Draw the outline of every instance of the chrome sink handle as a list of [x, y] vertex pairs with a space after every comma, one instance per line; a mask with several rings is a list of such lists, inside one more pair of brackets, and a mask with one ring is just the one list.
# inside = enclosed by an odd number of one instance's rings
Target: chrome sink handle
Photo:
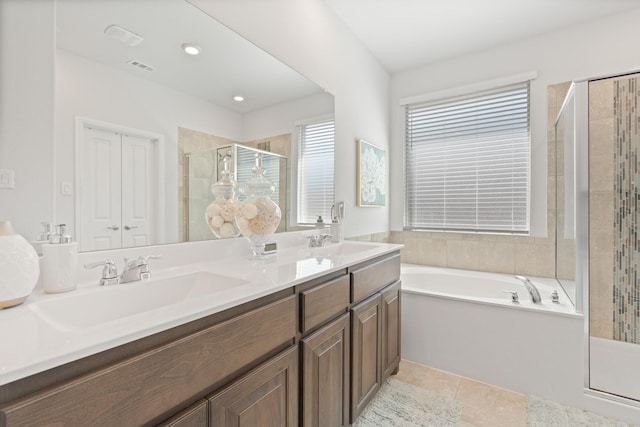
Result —
[[156, 260], [161, 258], [161, 256], [159, 255], [150, 255], [146, 256], [142, 256], [138, 257], [138, 259], [141, 271], [140, 272], [141, 276], [141, 280], [149, 280], [150, 278], [150, 273], [148, 265], [148, 259], [152, 259]]
[[91, 269], [100, 266], [104, 266], [99, 284], [101, 286], [118, 284], [120, 280], [117, 271], [117, 267], [114, 261], [110, 259], [86, 264], [84, 266], [85, 269]]
[[149, 255], [147, 256], [138, 256], [136, 259], [130, 260], [126, 258], [124, 260], [125, 265], [124, 270], [120, 278], [121, 283], [125, 283], [142, 280], [150, 280], [150, 273], [148, 265], [148, 259], [159, 259], [160, 255]]
[[503, 292], [511, 294], [511, 299], [512, 303], [519, 303], [519, 296], [517, 292], [518, 291], [504, 290], [503, 291]]

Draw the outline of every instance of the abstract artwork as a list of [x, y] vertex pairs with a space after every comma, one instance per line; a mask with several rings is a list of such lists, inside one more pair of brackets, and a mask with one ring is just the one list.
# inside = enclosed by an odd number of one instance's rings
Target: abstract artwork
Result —
[[366, 207], [385, 206], [385, 201], [386, 151], [364, 140], [360, 139], [357, 145], [357, 205]]

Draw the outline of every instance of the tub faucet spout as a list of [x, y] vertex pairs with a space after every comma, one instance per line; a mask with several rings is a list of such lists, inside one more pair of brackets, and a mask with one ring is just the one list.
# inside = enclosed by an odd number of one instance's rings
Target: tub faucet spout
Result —
[[541, 301], [541, 297], [539, 291], [535, 286], [530, 280], [530, 279], [524, 276], [517, 275], [515, 278], [523, 282], [523, 283], [527, 289], [531, 296], [533, 303], [540, 303]]

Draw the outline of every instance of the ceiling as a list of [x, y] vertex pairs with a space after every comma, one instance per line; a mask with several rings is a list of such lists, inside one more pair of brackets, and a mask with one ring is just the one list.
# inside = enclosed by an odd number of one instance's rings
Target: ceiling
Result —
[[[67, 50], [108, 66], [200, 98], [231, 110], [243, 113], [323, 92], [319, 87], [184, 0], [161, 0], [150, 5], [149, 0], [110, 1], [106, 0], [81, 1], [75, 0], [56, 0], [56, 44], [58, 48]], [[133, 46], [127, 45], [105, 34], [105, 29], [113, 23], [145, 38], [140, 44]], [[201, 46], [202, 52], [196, 56], [186, 55], [181, 48], [182, 43], [193, 43]], [[129, 60], [136, 60], [153, 67], [155, 71], [140, 69], [128, 64]], [[231, 100], [236, 95], [244, 95], [245, 101], [241, 103]]]
[[519, 40], [623, 12], [640, 7], [638, 0], [324, 0], [328, 5], [384, 66], [391, 73], [397, 72], [514, 42]]

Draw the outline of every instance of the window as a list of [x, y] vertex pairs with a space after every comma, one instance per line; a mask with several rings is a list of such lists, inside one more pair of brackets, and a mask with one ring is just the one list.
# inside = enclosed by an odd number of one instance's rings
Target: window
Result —
[[314, 224], [318, 215], [322, 215], [325, 219], [329, 218], [334, 199], [334, 119], [326, 119], [325, 120], [312, 122], [298, 125], [298, 155], [297, 188], [297, 223], [302, 224]]
[[405, 227], [409, 229], [429, 229], [490, 232], [526, 233], [529, 229], [529, 164], [530, 142], [529, 111], [529, 81], [465, 96], [432, 102], [406, 104], [405, 177]]

